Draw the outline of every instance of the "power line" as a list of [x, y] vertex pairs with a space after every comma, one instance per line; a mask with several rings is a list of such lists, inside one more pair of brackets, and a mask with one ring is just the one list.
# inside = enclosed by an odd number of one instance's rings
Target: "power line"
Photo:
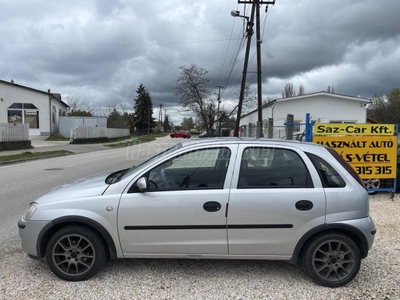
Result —
[[110, 47], [131, 46], [147, 46], [172, 45], [187, 44], [210, 43], [222, 42], [236, 40], [240, 40], [240, 38], [234, 39], [231, 38], [227, 39], [206, 40], [192, 41], [171, 42], [159, 43], [155, 42], [151, 43], [112, 43], [114, 44], [108, 43], [62, 43], [40, 42], [0, 42], [0, 45], [25, 45], [48, 46], [106, 46]]
[[[220, 76], [221, 76], [224, 69], [225, 65], [229, 50], [233, 34], [236, 18], [233, 18], [233, 22], [231, 31], [230, 35], [230, 39], [228, 44], [227, 47], [224, 59], [221, 70]], [[238, 3], [237, 9], [239, 8], [239, 4]]]

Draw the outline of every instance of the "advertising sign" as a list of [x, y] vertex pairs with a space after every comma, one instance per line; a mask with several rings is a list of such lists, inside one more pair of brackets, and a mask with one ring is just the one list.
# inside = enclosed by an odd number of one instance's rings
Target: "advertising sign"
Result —
[[[397, 146], [397, 136], [362, 136], [364, 135], [354, 136], [349, 135], [347, 136], [313, 136], [313, 142], [327, 146], [336, 150], [356, 171], [362, 179], [371, 179], [376, 178], [383, 179], [396, 178]], [[359, 125], [363, 126], [370, 124], [357, 124], [356, 129]], [[352, 124], [354, 128], [356, 124]], [[333, 124], [336, 125], [343, 125], [341, 124]]]
[[356, 124], [352, 123], [350, 124], [346, 124], [338, 123], [340, 124], [329, 123], [323, 124], [325, 123], [318, 123], [314, 125], [314, 135], [375, 135], [384, 136], [382, 135], [394, 136], [396, 132], [395, 125], [393, 124]]

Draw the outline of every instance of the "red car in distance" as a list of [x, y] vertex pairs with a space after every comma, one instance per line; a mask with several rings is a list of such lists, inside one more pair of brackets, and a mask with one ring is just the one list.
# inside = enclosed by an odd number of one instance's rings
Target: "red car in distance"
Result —
[[178, 137], [186, 138], [190, 138], [191, 136], [191, 134], [189, 132], [185, 131], [175, 131], [170, 134], [171, 139], [172, 138], [180, 138]]

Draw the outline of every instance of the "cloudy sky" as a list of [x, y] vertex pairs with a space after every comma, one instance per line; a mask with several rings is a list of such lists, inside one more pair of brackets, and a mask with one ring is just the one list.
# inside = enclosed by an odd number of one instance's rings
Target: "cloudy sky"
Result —
[[[184, 116], [191, 115], [179, 109], [179, 99], [174, 93], [173, 88], [179, 73], [179, 66], [195, 64], [209, 71], [210, 89], [216, 93], [216, 85], [226, 86], [222, 94], [222, 104], [228, 109], [240, 87], [244, 55], [243, 20], [230, 15], [231, 10], [240, 10], [242, 14], [250, 15], [250, 6], [239, 5], [236, 0], [201, 0], [193, 1], [171, 0], [70, 0], [66, 1], [24, 0], [0, 0], [0, 78], [43, 90], [61, 93], [64, 98], [71, 96], [90, 102], [93, 107], [101, 107], [109, 103], [120, 103], [132, 107], [136, 88], [142, 83], [149, 91], [155, 107], [162, 103], [173, 121], [179, 124]], [[369, 98], [376, 94], [387, 94], [395, 87], [400, 87], [400, 0], [277, 0], [265, 13], [266, 4], [261, 7], [263, 84], [263, 98], [279, 97], [286, 82], [292, 82], [297, 90], [301, 83], [305, 88], [306, 93], [321, 91], [332, 85], [337, 93]], [[254, 73], [256, 60], [253, 43], [249, 71]], [[256, 91], [254, 74], [250, 73], [248, 79], [252, 89]], [[153, 116], [158, 118], [158, 109]]]

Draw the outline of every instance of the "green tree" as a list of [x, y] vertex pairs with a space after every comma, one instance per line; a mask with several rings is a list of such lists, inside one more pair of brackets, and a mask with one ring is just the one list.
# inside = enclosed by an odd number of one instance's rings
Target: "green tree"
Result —
[[388, 107], [388, 103], [384, 97], [380, 95], [375, 95], [372, 99], [371, 103], [367, 109], [367, 115], [372, 118], [382, 123], [387, 123], [389, 122], [388, 113], [387, 115]]
[[163, 126], [164, 132], [168, 132], [171, 131], [171, 128], [168, 115], [165, 115]]
[[128, 112], [121, 113], [116, 109], [114, 108], [112, 112], [110, 114], [107, 119], [107, 127], [110, 128], [126, 128], [130, 129], [132, 124], [132, 116], [127, 113]]
[[400, 88], [393, 88], [389, 94], [385, 96], [379, 95], [375, 95], [372, 100], [372, 102], [369, 106], [367, 110], [367, 115], [372, 118], [382, 123], [396, 124], [400, 124]]
[[388, 107], [389, 109], [388, 114], [391, 122], [389, 123], [400, 124], [400, 89], [398, 88], [393, 88], [391, 92], [387, 95]]
[[194, 128], [194, 122], [192, 117], [188, 117], [190, 118], [183, 118], [183, 120], [181, 124], [183, 130], [189, 131]]
[[73, 110], [75, 111], [70, 111], [68, 114], [68, 116], [87, 116], [91, 117], [92, 115], [89, 111], [83, 110]]
[[143, 133], [149, 133], [153, 122], [152, 114], [153, 116], [153, 106], [151, 97], [149, 93], [143, 85], [142, 83], [136, 90], [137, 95], [135, 99], [135, 103], [134, 108], [136, 118], [135, 125], [138, 132]]

